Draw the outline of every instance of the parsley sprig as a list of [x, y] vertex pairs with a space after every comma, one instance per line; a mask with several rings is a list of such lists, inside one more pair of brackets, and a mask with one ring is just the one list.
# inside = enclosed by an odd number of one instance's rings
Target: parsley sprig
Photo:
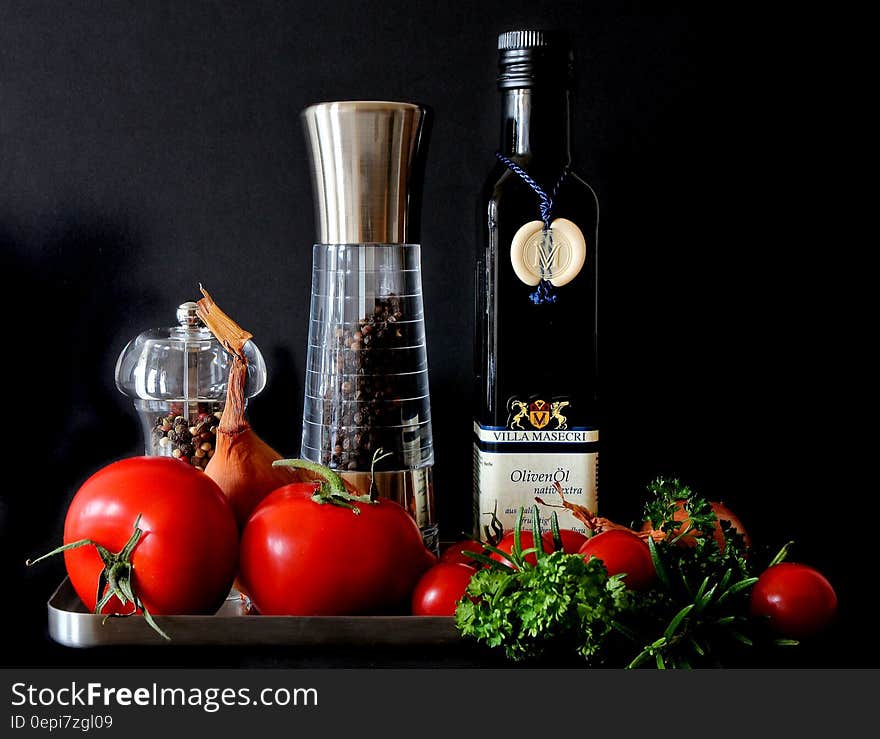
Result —
[[[617, 615], [627, 609], [630, 596], [621, 576], [609, 577], [600, 561], [560, 552], [544, 553], [540, 532], [539, 507], [533, 506], [531, 518], [534, 546], [522, 550], [520, 535], [524, 511], [520, 510], [512, 553], [507, 554], [489, 545], [488, 550], [499, 553], [514, 565], [515, 569], [478, 553], [474, 558], [490, 566], [472, 576], [467, 592], [473, 599], [464, 598], [456, 611], [456, 623], [463, 634], [479, 640], [491, 647], [502, 647], [510, 658], [516, 660], [539, 656], [549, 649], [573, 651], [589, 660], [601, 659], [604, 645], [611, 635]], [[531, 553], [535, 553], [537, 565], [531, 565], [524, 559]]]

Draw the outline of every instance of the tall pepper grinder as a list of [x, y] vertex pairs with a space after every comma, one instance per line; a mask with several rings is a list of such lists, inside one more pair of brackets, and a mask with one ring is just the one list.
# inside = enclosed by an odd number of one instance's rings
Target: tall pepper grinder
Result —
[[418, 223], [426, 130], [426, 109], [411, 103], [354, 101], [322, 103], [308, 107], [302, 114], [310, 160], [316, 210], [317, 239], [313, 249], [311, 312], [305, 386], [302, 457], [334, 468], [365, 493], [372, 478], [380, 496], [393, 499], [407, 509], [420, 527], [427, 547], [436, 550], [438, 542], [432, 479], [433, 453], [421, 277]]

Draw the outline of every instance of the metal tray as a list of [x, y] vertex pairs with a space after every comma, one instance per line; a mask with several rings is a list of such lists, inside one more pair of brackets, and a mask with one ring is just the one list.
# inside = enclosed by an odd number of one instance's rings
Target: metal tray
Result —
[[237, 646], [260, 645], [315, 646], [400, 646], [413, 645], [440, 646], [461, 643], [452, 617], [381, 616], [322, 617], [261, 616], [249, 613], [239, 598], [227, 600], [216, 615], [208, 616], [156, 616], [157, 623], [171, 637], [171, 641], [164, 640], [149, 627], [142, 616], [105, 619], [86, 610], [66, 577], [47, 603], [49, 634], [54, 641], [69, 647], [92, 647], [116, 645], [175, 646]]

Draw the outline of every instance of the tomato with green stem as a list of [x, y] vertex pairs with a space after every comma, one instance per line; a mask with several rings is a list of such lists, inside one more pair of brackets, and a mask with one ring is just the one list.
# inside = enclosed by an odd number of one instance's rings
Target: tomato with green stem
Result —
[[260, 612], [267, 615], [325, 616], [399, 612], [407, 610], [413, 589], [423, 572], [438, 560], [424, 546], [419, 528], [407, 511], [394, 502], [371, 495], [359, 495], [348, 492], [338, 474], [329, 469], [305, 460], [280, 460], [274, 464], [309, 470], [323, 479], [309, 488], [302, 483], [285, 486], [269, 494], [256, 508], [247, 522], [242, 533], [240, 579], [244, 588]]
[[175, 459], [156, 457], [133, 457], [110, 464], [95, 473], [81, 486], [69, 506], [64, 525], [64, 545], [36, 561], [62, 551], [72, 585], [88, 610], [98, 613], [125, 615], [143, 613], [158, 632], [166, 636], [152, 621], [151, 615], [216, 613], [231, 589], [238, 558], [238, 533], [233, 511], [217, 484], [201, 471]]

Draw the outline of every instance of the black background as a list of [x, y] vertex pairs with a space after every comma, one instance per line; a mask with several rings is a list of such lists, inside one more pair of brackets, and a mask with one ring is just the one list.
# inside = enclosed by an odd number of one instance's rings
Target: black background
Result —
[[[863, 402], [857, 292], [847, 279], [861, 267], [843, 231], [850, 207], [840, 166], [847, 122], [834, 111], [841, 93], [830, 44], [846, 40], [833, 18], [776, 17], [754, 9], [706, 16], [695, 3], [489, 1], [451, 5], [424, 2], [11, 2], [0, 3], [0, 238], [3, 272], [6, 482], [0, 503], [6, 609], [18, 647], [3, 654], [12, 664], [149, 663], [213, 664], [432, 664], [441, 656], [361, 654], [172, 651], [84, 653], [58, 648], [45, 637], [45, 600], [64, 573], [60, 560], [26, 572], [22, 561], [59, 543], [66, 504], [87, 475], [113, 459], [140, 451], [136, 414], [113, 384], [114, 362], [125, 342], [146, 328], [171, 325], [177, 303], [194, 298], [201, 280], [230, 314], [254, 333], [270, 368], [269, 386], [250, 406], [251, 423], [277, 450], [295, 456], [299, 443], [313, 227], [311, 190], [298, 114], [308, 103], [336, 99], [400, 99], [428, 103], [435, 116], [428, 156], [422, 225], [423, 265], [441, 533], [448, 538], [468, 524], [470, 500], [470, 347], [476, 197], [498, 138], [495, 35], [518, 26], [566, 28], [575, 40], [578, 78], [572, 143], [578, 168], [600, 197], [600, 366], [605, 413], [600, 501], [604, 513], [626, 521], [637, 515], [640, 492], [654, 474], [675, 474], [739, 512], [756, 539], [772, 547], [795, 538], [794, 558], [822, 567], [841, 595], [841, 627], [796, 659], [807, 665], [876, 666], [878, 649], [860, 636], [871, 620], [863, 600], [871, 567], [865, 558], [871, 489], [860, 476], [870, 451], [852, 420]], [[582, 337], [572, 335], [568, 346], [546, 346], [537, 335], [522, 337], [529, 362], [572, 362]]]

